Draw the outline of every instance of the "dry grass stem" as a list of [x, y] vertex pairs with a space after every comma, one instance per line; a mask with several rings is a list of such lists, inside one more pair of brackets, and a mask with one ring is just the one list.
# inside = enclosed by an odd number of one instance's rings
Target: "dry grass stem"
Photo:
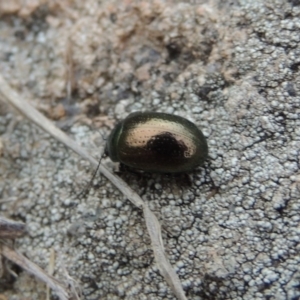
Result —
[[[48, 270], [48, 274], [52, 276], [54, 272], [55, 266], [55, 252], [53, 248], [51, 248], [50, 251], [49, 265]], [[46, 300], [50, 300], [50, 289], [49, 285], [47, 285], [46, 294]]]
[[16, 222], [12, 220], [0, 216], [0, 238], [4, 238], [13, 239], [21, 237], [25, 235], [26, 233], [26, 228], [25, 224], [20, 222]]
[[155, 259], [159, 262], [158, 267], [162, 275], [170, 286], [173, 291], [179, 300], [183, 300], [187, 299], [182, 288], [182, 286], [178, 276], [167, 259], [165, 255], [161, 234], [161, 227], [159, 222], [156, 217], [150, 209], [145, 205], [143, 209], [144, 214], [148, 231], [150, 235], [152, 246], [154, 253]]
[[46, 283], [56, 294], [59, 298], [61, 300], [68, 300], [69, 298], [67, 291], [64, 288], [55, 278], [49, 275], [39, 267], [24, 256], [6, 245], [2, 245], [2, 255], [9, 260], [16, 264], [29, 273], [40, 279], [42, 281]]

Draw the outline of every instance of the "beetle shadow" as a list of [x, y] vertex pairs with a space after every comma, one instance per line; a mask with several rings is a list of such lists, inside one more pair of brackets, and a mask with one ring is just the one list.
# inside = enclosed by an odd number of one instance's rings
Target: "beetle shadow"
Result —
[[128, 166], [121, 163], [120, 164], [118, 174], [121, 178], [125, 180], [130, 179], [137, 179], [142, 183], [144, 182], [142, 181], [147, 181], [157, 179], [159, 179], [161, 184], [165, 182], [175, 181], [182, 186], [187, 187], [191, 187], [193, 183], [190, 177], [190, 173], [163, 173], [149, 172], [132, 168]]
[[[204, 165], [188, 172], [178, 173], [159, 173], [149, 172], [130, 167], [121, 163], [116, 163], [112, 171], [114, 173], [127, 183], [131, 188], [139, 194], [139, 196], [143, 196], [150, 192], [155, 192], [159, 189], [164, 190], [168, 190], [172, 193], [184, 192], [189, 189], [197, 189], [201, 186], [206, 186], [205, 190], [208, 191], [207, 201], [219, 192], [219, 188], [214, 182], [210, 175], [211, 167], [210, 168], [211, 161], [207, 160]], [[89, 192], [92, 187], [97, 189], [97, 184], [93, 183], [97, 176], [101, 160], [107, 158], [107, 154], [102, 153], [98, 166], [87, 185], [77, 194], [76, 198], [84, 199], [88, 196]]]
[[201, 185], [206, 185], [210, 186], [211, 194], [214, 194], [218, 192], [218, 187], [216, 187], [210, 175], [209, 169], [207, 164], [201, 167], [189, 172], [179, 173], [158, 173], [148, 172], [141, 170], [135, 169], [120, 163], [119, 168], [115, 173], [120, 177], [130, 186], [138, 188], [138, 194], [141, 196], [146, 194], [147, 190], [157, 190], [157, 184], [159, 184], [163, 190], [171, 188], [171, 191], [175, 191], [179, 189], [184, 190], [193, 188], [197, 188], [195, 181], [201, 181]]

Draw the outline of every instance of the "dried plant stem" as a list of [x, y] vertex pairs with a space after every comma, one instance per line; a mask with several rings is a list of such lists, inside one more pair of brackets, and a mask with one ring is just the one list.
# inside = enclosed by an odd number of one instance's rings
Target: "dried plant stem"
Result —
[[[52, 276], [54, 272], [55, 266], [55, 252], [53, 248], [50, 249], [50, 254], [48, 270], [49, 275]], [[50, 300], [50, 287], [51, 286], [47, 285], [46, 292], [46, 300]]]
[[36, 277], [47, 284], [57, 295], [61, 300], [68, 300], [69, 298], [67, 291], [64, 288], [55, 278], [49, 275], [39, 267], [24, 256], [6, 245], [2, 245], [1, 250], [1, 254], [9, 260], [13, 262], [25, 270], [29, 273], [33, 274]]
[[18, 222], [5, 218], [2, 216], [0, 216], [0, 238], [4, 238], [13, 239], [21, 237], [25, 235], [26, 233], [26, 228], [24, 223]]
[[[157, 265], [163, 276], [174, 292], [178, 299], [182, 300], [186, 299], [178, 276], [170, 264], [165, 254], [162, 241], [161, 234], [160, 224], [155, 216], [139, 196], [121, 179], [110, 172], [106, 167], [101, 164], [99, 168], [100, 172], [106, 177], [136, 206], [143, 210], [146, 224], [151, 240], [152, 245]], [[97, 166], [97, 160], [90, 155], [89, 152], [85, 150], [58, 128], [49, 120], [38, 111], [29, 103], [20, 97], [20, 95], [9, 86], [0, 74], [0, 96], [14, 107], [29, 119], [51, 135], [56, 139], [61, 142], [81, 156], [86, 159], [96, 168]]]

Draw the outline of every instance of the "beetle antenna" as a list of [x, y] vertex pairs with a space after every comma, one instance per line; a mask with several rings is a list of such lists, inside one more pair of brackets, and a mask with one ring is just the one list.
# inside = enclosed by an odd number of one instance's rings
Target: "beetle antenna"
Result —
[[[82, 192], [79, 193], [77, 197], [77, 198], [83, 196], [81, 197], [85, 197], [88, 193], [98, 172], [100, 167], [102, 158], [105, 156], [106, 156], [105, 149], [105, 147], [104, 147], [96, 169], [93, 174], [89, 182]], [[105, 136], [100, 130], [98, 131], [101, 136], [103, 141], [105, 141], [107, 140], [107, 136]]]
[[78, 198], [85, 197], [89, 192], [89, 191], [92, 186], [94, 180], [99, 170], [101, 163], [101, 161], [105, 154], [105, 152], [103, 151], [99, 160], [97, 167], [92, 176], [89, 182], [83, 190], [84, 191], [82, 191], [75, 197]]
[[103, 141], [107, 141], [107, 134], [106, 136], [100, 131], [98, 131], [101, 136]]

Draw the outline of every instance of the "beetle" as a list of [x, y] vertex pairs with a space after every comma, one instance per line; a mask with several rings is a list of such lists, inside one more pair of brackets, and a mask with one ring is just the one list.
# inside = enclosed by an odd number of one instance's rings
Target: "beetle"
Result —
[[176, 173], [187, 172], [203, 164], [208, 155], [208, 148], [206, 139], [200, 129], [193, 123], [182, 117], [166, 113], [150, 112], [136, 112], [129, 115], [123, 120], [115, 126], [108, 138], [105, 151], [112, 161], [121, 163], [130, 167], [150, 172], [165, 173]]

